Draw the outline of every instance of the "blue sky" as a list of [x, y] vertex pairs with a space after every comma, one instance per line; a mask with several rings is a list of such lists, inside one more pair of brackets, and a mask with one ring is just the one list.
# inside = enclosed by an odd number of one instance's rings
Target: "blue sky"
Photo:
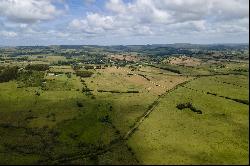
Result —
[[103, 45], [148, 44], [183, 43], [199, 43], [203, 44], [210, 43], [249, 43], [249, 0], [0, 0], [0, 45], [43, 45], [66, 44], [94, 44]]

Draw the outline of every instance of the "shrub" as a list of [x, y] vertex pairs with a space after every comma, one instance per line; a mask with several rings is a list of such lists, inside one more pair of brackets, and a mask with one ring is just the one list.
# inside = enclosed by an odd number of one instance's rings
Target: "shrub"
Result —
[[202, 111], [195, 108], [192, 104], [193, 103], [187, 102], [189, 103], [183, 103], [179, 104], [178, 103], [176, 107], [180, 110], [187, 108], [188, 108], [192, 111], [197, 113], [198, 114], [202, 114]]
[[90, 71], [78, 71], [80, 70], [76, 71], [76, 75], [82, 77], [91, 77], [94, 73]]
[[237, 99], [233, 99], [234, 101], [244, 104], [249, 105], [249, 101], [247, 100]]
[[44, 78], [44, 72], [40, 71], [20, 71], [18, 74], [17, 81], [18, 79], [18, 83], [21, 87], [21, 85], [28, 87], [34, 87], [41, 86], [45, 87], [45, 85], [41, 83], [44, 81], [45, 81]]
[[217, 96], [217, 94], [209, 92], [206, 93], [212, 95], [214, 96]]
[[70, 133], [69, 136], [71, 139], [76, 140], [78, 136], [78, 135], [74, 133]]
[[49, 69], [49, 65], [45, 64], [30, 64], [26, 66], [25, 69], [28, 70], [45, 71]]
[[18, 74], [18, 67], [16, 66], [12, 67], [7, 67], [3, 69], [0, 73], [0, 82], [8, 82], [8, 81], [16, 79]]
[[66, 76], [67, 74], [67, 78], [71, 78], [71, 73], [67, 73]]
[[92, 90], [87, 87], [83, 87], [82, 89], [82, 93], [87, 92], [91, 92]]
[[40, 93], [38, 92], [36, 92], [35, 95], [40, 96]]
[[77, 70], [81, 69], [81, 66], [75, 65], [72, 66], [73, 70]]
[[109, 115], [106, 115], [106, 116], [99, 118], [99, 121], [103, 123], [112, 123], [110, 118]]
[[129, 90], [131, 91], [127, 91], [126, 93], [139, 93], [139, 91], [133, 90]]
[[88, 70], [89, 69], [94, 69], [94, 66], [85, 66], [84, 68]]
[[77, 101], [77, 106], [79, 107], [83, 107], [83, 104], [81, 102]]

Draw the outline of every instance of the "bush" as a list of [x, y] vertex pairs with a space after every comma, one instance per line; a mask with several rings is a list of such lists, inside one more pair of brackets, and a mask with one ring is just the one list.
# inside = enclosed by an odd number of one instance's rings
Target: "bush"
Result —
[[7, 67], [3, 69], [0, 73], [0, 82], [8, 82], [8, 81], [16, 79], [18, 74], [18, 67], [16, 66], [12, 67]]
[[126, 93], [139, 93], [139, 91], [133, 90], [129, 90], [131, 91], [127, 91]]
[[94, 91], [92, 90], [87, 87], [83, 87], [82, 89], [82, 93], [87, 92], [89, 92]]
[[77, 70], [81, 69], [81, 66], [74, 65], [73, 68], [73, 70]]
[[77, 106], [79, 107], [83, 107], [83, 104], [81, 102], [77, 101]]
[[40, 93], [38, 92], [35, 93], [36, 96], [40, 96]]
[[249, 101], [248, 100], [236, 99], [231, 99], [233, 100], [240, 103], [244, 104], [249, 105]]
[[214, 96], [217, 96], [217, 94], [209, 92], [206, 93], [212, 95]]
[[109, 115], [107, 115], [105, 116], [100, 118], [99, 121], [101, 121], [103, 123], [112, 123], [110, 118]]
[[88, 70], [89, 69], [94, 69], [94, 66], [85, 66], [84, 68]]
[[109, 111], [112, 111], [113, 109], [113, 107], [111, 105], [109, 108]]
[[30, 64], [26, 66], [25, 69], [28, 70], [45, 71], [49, 69], [49, 65], [45, 64]]
[[193, 103], [187, 102], [189, 103], [183, 103], [179, 104], [178, 103], [176, 107], [180, 110], [187, 108], [188, 108], [192, 111], [197, 113], [198, 114], [202, 114], [202, 111], [195, 108], [192, 104]]
[[90, 71], [78, 71], [80, 70], [76, 71], [76, 75], [81, 77], [85, 77], [83, 78], [87, 77], [91, 77], [94, 73]]
[[71, 73], [67, 73], [66, 76], [67, 74], [67, 78], [71, 78]]
[[22, 71], [18, 73], [18, 77], [17, 78], [19, 86], [32, 87], [45, 86], [45, 85], [41, 83], [46, 80], [44, 80], [44, 74], [46, 74], [42, 71]]

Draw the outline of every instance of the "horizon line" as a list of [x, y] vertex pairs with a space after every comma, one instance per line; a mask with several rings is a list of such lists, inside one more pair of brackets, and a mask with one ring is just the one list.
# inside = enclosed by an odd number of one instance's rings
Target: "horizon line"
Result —
[[118, 45], [110, 44], [107, 45], [103, 44], [104, 45], [100, 44], [57, 44], [41, 45], [0, 45], [0, 47], [26, 47], [28, 46], [33, 47], [37, 47], [41, 46], [41, 47], [45, 46], [43, 47], [58, 46], [139, 46], [156, 45], [172, 45], [181, 44], [198, 45], [233, 45], [231, 44], [240, 45], [249, 45], [249, 41], [248, 43], [246, 42], [242, 42], [236, 43], [238, 42], [232, 43], [205, 43], [207, 44], [201, 43], [188, 43], [182, 42], [184, 43], [165, 43], [149, 44], [116, 44]]

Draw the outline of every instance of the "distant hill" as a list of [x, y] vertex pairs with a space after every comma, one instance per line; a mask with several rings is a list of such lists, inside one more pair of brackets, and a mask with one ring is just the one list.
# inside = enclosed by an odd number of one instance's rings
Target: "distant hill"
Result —
[[[159, 49], [160, 50], [164, 48], [168, 50], [175, 49], [209, 49], [218, 50], [237, 49], [249, 49], [249, 43], [237, 43], [213, 44], [199, 44], [181, 43], [176, 43], [172, 44], [161, 44], [141, 45], [113, 45], [109, 46], [93, 45], [60, 45], [40, 46], [16, 46], [16, 48], [35, 49], [46, 49], [53, 48], [70, 49], [74, 49], [93, 48], [102, 48], [107, 50], [118, 51], [132, 51], [151, 50], [155, 50]], [[1, 46], [0, 44], [0, 47], [7, 47], [5, 46]]]
[[[141, 45], [114, 45], [110, 46], [88, 45], [61, 45], [39, 46], [21, 46], [13, 47], [19, 50], [33, 50], [28, 54], [47, 53], [57, 53], [63, 55], [60, 49], [72, 49], [79, 50], [77, 56], [79, 52], [84, 51], [95, 53], [106, 52], [114, 53], [129, 52], [136, 52], [139, 54], [151, 56], [155, 57], [160, 56], [176, 56], [181, 55], [192, 56], [209, 54], [213, 51], [221, 51], [244, 50], [249, 50], [249, 43], [235, 44], [232, 43], [228, 44], [201, 44], [179, 43], [175, 43], [173, 44], [163, 44]], [[17, 52], [12, 55], [18, 55], [27, 54], [27, 52], [22, 52]]]

